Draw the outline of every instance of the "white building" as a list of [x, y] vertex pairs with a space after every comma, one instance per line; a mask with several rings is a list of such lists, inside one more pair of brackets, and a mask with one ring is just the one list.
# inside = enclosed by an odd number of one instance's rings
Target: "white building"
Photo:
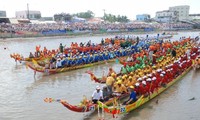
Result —
[[191, 20], [200, 20], [200, 14], [189, 14], [190, 21]]
[[189, 12], [190, 6], [186, 5], [183, 5], [179, 6], [169, 7], [169, 10], [172, 11], [177, 11], [178, 13], [178, 20], [189, 20]]
[[24, 10], [26, 11], [16, 11], [15, 16], [16, 14], [16, 18], [21, 19], [27, 19], [36, 20], [41, 18], [41, 12], [39, 11], [30, 11]]
[[6, 11], [0, 11], [0, 17], [6, 17]]
[[136, 20], [141, 21], [146, 21], [150, 20], [150, 15], [148, 14], [140, 14], [136, 15]]
[[176, 22], [178, 17], [177, 14], [177, 12], [176, 11], [164, 10], [162, 11], [160, 11], [156, 12], [156, 16], [155, 19], [157, 22], [161, 22], [165, 23], [168, 22], [166, 23], [172, 22]]

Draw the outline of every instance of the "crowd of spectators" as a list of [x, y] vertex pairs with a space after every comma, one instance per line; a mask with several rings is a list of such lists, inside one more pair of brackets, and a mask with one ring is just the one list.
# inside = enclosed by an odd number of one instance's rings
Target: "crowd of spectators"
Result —
[[170, 29], [177, 28], [192, 28], [192, 25], [185, 23], [145, 23], [117, 23], [119, 24], [113, 23], [101, 23], [97, 24], [81, 23], [55, 23], [37, 24], [30, 24], [32, 23], [26, 24], [16, 24], [4, 23], [0, 23], [0, 33], [8, 33], [10, 32], [15, 33], [19, 31], [34, 32], [40, 32], [45, 31], [58, 30], [75, 31], [89, 31], [108, 30], [114, 30], [125, 31], [137, 29], [141, 29], [150, 28], [159, 29], [172, 28]]

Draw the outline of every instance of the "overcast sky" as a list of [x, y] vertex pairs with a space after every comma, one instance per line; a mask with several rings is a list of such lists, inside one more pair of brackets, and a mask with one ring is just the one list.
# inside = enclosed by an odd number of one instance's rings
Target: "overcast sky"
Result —
[[136, 15], [137, 14], [141, 14], [146, 13], [151, 15], [151, 17], [155, 17], [155, 13], [156, 11], [167, 10], [170, 6], [185, 5], [189, 5], [190, 7], [190, 14], [196, 13], [200, 13], [200, 0], [1, 0], [0, 3], [0, 10], [6, 10], [7, 14], [7, 17], [15, 17], [15, 11], [26, 10], [27, 8], [27, 2], [29, 5], [29, 9], [32, 10], [37, 10], [41, 11], [42, 17], [51, 17], [56, 13], [66, 12], [67, 13], [75, 13], [90, 10], [94, 12], [96, 17], [100, 17], [103, 16], [103, 10], [104, 8], [106, 13], [110, 13], [116, 15], [124, 15], [128, 16], [129, 19], [135, 19]]

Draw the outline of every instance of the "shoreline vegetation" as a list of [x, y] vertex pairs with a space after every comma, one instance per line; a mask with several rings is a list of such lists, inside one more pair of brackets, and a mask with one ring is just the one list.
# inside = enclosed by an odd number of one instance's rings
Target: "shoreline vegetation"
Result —
[[18, 39], [32, 39], [37, 38], [41, 39], [45, 38], [43, 39], [50, 38], [48, 39], [53, 38], [51, 39], [56, 38], [69, 38], [82, 37], [86, 37], [91, 36], [91, 37], [95, 36], [99, 36], [106, 35], [104, 36], [113, 35], [125, 35], [129, 34], [133, 35], [144, 34], [153, 34], [163, 32], [169, 33], [178, 32], [197, 32], [199, 31], [200, 33], [200, 29], [191, 29], [187, 30], [156, 30], [148, 32], [142, 31], [131, 31], [133, 32], [127, 31], [121, 31], [105, 32], [95, 32], [97, 33], [93, 32], [94, 33], [89, 32], [77, 33], [61, 34], [52, 34], [48, 35], [36, 34], [30, 34], [18, 35], [10, 33], [0, 33], [0, 40], [4, 40], [11, 39], [11, 40]]

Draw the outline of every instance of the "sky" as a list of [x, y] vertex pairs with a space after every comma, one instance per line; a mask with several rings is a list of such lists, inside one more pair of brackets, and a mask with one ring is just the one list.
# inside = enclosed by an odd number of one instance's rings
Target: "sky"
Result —
[[72, 13], [84, 12], [88, 10], [90, 10], [94, 12], [96, 17], [102, 17], [104, 13], [102, 9], [105, 9], [105, 13], [110, 13], [116, 15], [125, 15], [130, 19], [135, 19], [137, 14], [150, 14], [152, 18], [156, 16], [155, 15], [156, 11], [168, 10], [170, 6], [185, 5], [189, 5], [190, 7], [190, 14], [199, 13], [200, 13], [200, 0], [1, 0], [0, 3], [0, 10], [5, 10], [7, 14], [7, 17], [15, 17], [15, 11], [18, 11], [27, 10], [27, 4], [29, 4], [29, 10], [36, 10], [41, 11], [42, 18], [43, 17], [51, 17], [55, 14], [64, 12], [74, 14]]

